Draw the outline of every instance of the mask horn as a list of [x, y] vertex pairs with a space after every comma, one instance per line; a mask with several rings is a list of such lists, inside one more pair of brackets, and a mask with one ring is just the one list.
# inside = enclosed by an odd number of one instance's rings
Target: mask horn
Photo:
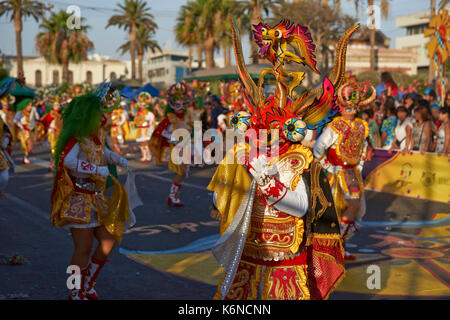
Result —
[[244, 58], [243, 57], [242, 48], [239, 31], [236, 22], [230, 14], [229, 19], [231, 24], [231, 28], [233, 40], [233, 46], [236, 60], [236, 64], [240, 78], [249, 96], [253, 102], [256, 109], [258, 109], [258, 106], [262, 105], [262, 99], [263, 95], [249, 74], [245, 66]]

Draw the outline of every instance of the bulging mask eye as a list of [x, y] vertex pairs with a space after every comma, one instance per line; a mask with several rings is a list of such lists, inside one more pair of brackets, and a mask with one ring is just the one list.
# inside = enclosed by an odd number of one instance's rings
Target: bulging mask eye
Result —
[[230, 124], [233, 129], [236, 130], [246, 131], [250, 126], [250, 122], [251, 114], [248, 114], [250, 113], [243, 111], [241, 111], [236, 113], [231, 117]]
[[283, 133], [285, 137], [289, 140], [293, 142], [298, 142], [302, 140], [306, 134], [306, 123], [300, 119], [298, 118], [292, 118], [285, 121], [285, 122], [283, 126]]
[[276, 32], [275, 30], [275, 37], [280, 38], [282, 37], [282, 33], [281, 32], [277, 30]]

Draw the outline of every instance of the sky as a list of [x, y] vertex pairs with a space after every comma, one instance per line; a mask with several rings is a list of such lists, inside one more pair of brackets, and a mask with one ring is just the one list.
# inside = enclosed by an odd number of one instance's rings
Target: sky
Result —
[[[108, 56], [114, 59], [129, 60], [129, 54], [121, 56], [116, 49], [127, 40], [128, 36], [126, 32], [116, 27], [105, 28], [107, 21], [122, 0], [46, 0], [45, 3], [50, 3], [54, 5], [54, 10], [65, 9], [72, 4], [80, 7], [81, 15], [87, 24], [91, 27], [88, 31], [88, 36], [95, 46], [94, 52], [104, 56]], [[189, 0], [146, 0], [159, 28], [156, 33], [155, 38], [163, 49], [187, 51], [187, 48], [183, 48], [177, 45], [173, 31], [176, 21], [176, 17], [181, 6]], [[429, 10], [429, 0], [391, 0], [390, 17], [386, 20], [382, 20], [380, 28], [391, 40], [391, 47], [395, 48], [395, 37], [405, 36], [405, 30], [395, 28], [395, 16], [409, 14]], [[16, 55], [15, 35], [13, 23], [4, 15], [0, 20], [0, 54]], [[36, 35], [39, 31], [39, 25], [32, 18], [24, 21], [22, 37], [23, 56], [37, 56], [39, 52], [35, 49], [34, 40]], [[342, 11], [352, 16], [356, 15], [352, 1], [344, 1], [342, 3]], [[360, 9], [359, 22], [363, 25], [367, 24], [366, 6]], [[243, 37], [244, 57], [249, 55], [248, 37]], [[376, 5], [380, 0], [375, 0]]]

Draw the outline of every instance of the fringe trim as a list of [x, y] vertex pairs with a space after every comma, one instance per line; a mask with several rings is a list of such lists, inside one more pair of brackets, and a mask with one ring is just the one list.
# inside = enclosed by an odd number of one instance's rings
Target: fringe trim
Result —
[[343, 273], [335, 282], [333, 286], [330, 289], [326, 295], [323, 299], [324, 300], [328, 300], [330, 294], [336, 290], [338, 286], [339, 286], [346, 276], [346, 271], [344, 267]]
[[[278, 258], [278, 260], [287, 260], [295, 258], [295, 255], [291, 252], [291, 247], [283, 248], [273, 248], [273, 249], [257, 247], [246, 245], [243, 250], [243, 255], [250, 257], [255, 259], [262, 260], [265, 258], [270, 258], [273, 260], [274, 258]], [[281, 258], [280, 253], [284, 253], [283, 254]]]
[[313, 241], [315, 241], [320, 245], [327, 246], [331, 246], [335, 247], [339, 244], [340, 247], [342, 247], [342, 238], [340, 234], [325, 234], [313, 233], [308, 236], [308, 237], [306, 241], [306, 246], [310, 246], [313, 245]]

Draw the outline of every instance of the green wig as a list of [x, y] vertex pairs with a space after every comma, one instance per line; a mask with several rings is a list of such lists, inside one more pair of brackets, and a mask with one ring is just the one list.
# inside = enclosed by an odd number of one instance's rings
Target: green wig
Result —
[[23, 99], [17, 106], [16, 111], [17, 112], [24, 110], [27, 107], [29, 103], [33, 101], [33, 100], [29, 98], [27, 98]]
[[100, 127], [102, 119], [102, 101], [95, 93], [88, 93], [87, 94], [73, 98], [67, 107], [63, 109], [62, 114], [63, 126], [57, 141], [54, 159], [55, 166], [55, 170], [58, 170], [59, 159], [62, 151], [67, 143], [71, 138], [75, 138], [79, 141], [86, 137], [88, 137], [95, 133]]

